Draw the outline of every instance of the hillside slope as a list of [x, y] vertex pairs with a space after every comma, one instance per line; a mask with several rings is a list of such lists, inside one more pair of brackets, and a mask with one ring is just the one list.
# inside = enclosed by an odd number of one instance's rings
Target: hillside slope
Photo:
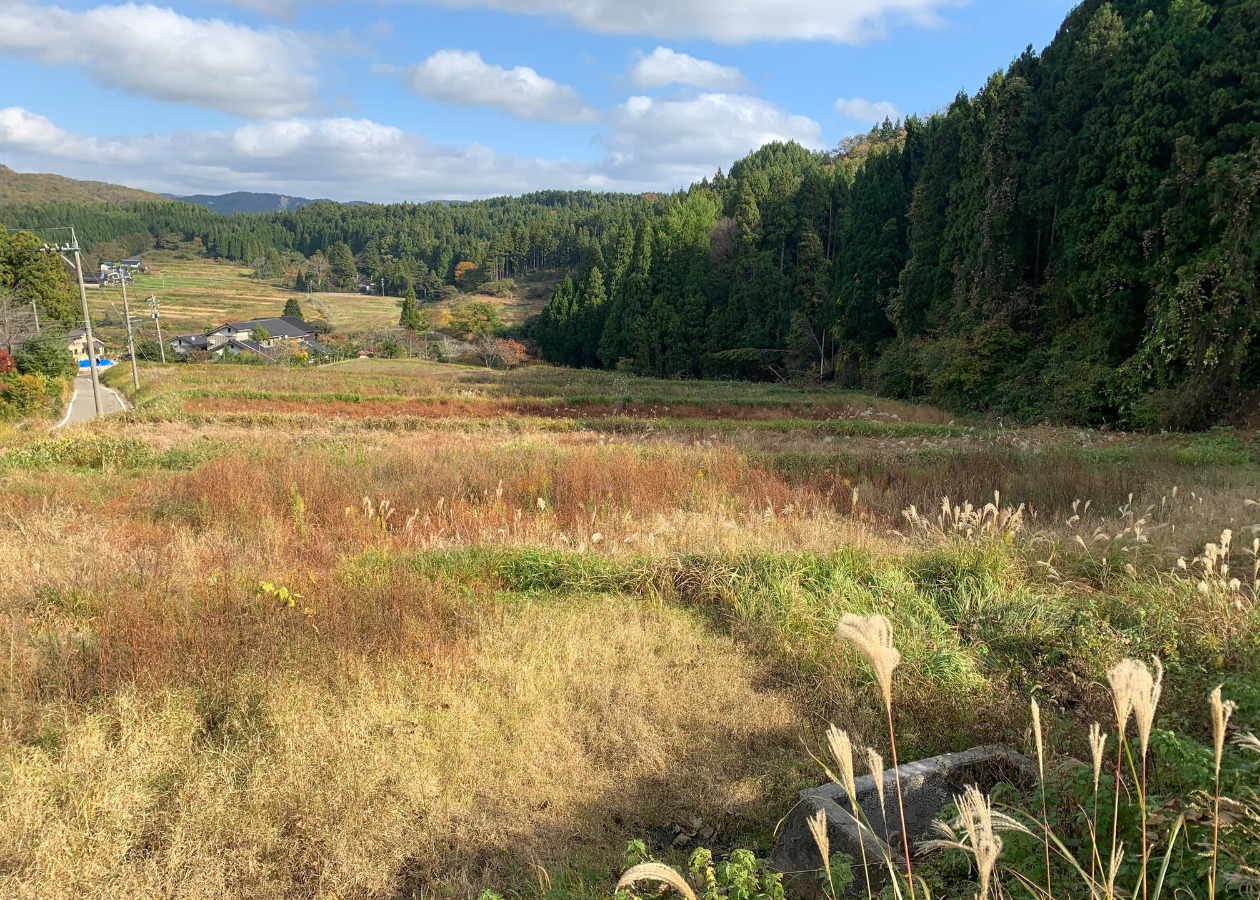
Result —
[[90, 204], [97, 203], [121, 204], [138, 201], [165, 200], [160, 194], [103, 182], [77, 180], [54, 174], [40, 173], [18, 173], [0, 163], [0, 203], [9, 203], [38, 205], [56, 203]]

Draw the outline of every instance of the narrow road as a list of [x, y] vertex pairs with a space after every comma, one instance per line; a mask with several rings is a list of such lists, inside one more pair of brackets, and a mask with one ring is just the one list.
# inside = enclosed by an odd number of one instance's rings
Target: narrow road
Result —
[[[73, 396], [65, 417], [55, 428], [76, 424], [93, 419], [96, 415], [90, 374], [84, 373], [76, 377]], [[103, 413], [107, 415], [124, 411], [126, 407], [121, 396], [114, 390], [101, 385]]]

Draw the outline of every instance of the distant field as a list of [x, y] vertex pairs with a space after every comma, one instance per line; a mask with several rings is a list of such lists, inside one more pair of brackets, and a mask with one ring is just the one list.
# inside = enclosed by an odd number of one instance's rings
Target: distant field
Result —
[[[392, 324], [397, 322], [399, 298], [354, 294], [320, 293], [317, 303], [307, 302], [306, 297], [254, 279], [249, 268], [227, 263], [211, 261], [154, 260], [153, 264], [161, 274], [138, 275], [128, 294], [134, 312], [147, 312], [146, 299], [156, 295], [161, 305], [163, 331], [165, 335], [193, 332], [216, 326], [229, 318], [245, 319], [280, 315], [287, 300], [297, 295], [307, 317], [322, 318], [320, 303], [330, 312], [339, 330], [353, 331], [376, 325]], [[112, 313], [122, 307], [121, 288], [115, 285], [89, 290], [89, 305], [95, 316]], [[146, 332], [153, 332], [151, 321], [143, 323]]]
[[[375, 327], [397, 324], [401, 301], [398, 297], [342, 293], [318, 293], [309, 302], [306, 296], [251, 278], [252, 269], [223, 261], [164, 259], [159, 255], [147, 259], [161, 274], [139, 275], [127, 291], [133, 314], [147, 316], [140, 325], [141, 337], [156, 338], [156, 330], [148, 316], [147, 298], [154, 295], [160, 301], [163, 334], [167, 337], [212, 328], [231, 318], [242, 319], [280, 315], [288, 298], [297, 296], [307, 318], [329, 318], [338, 332], [352, 333]], [[461, 295], [436, 303], [421, 303], [432, 311], [436, 323], [441, 313], [462, 300], [475, 299], [494, 303], [507, 324], [517, 324], [541, 308], [555, 278], [537, 276], [521, 283], [518, 299], [503, 299], [480, 295]], [[111, 317], [115, 322], [102, 327], [102, 336], [115, 354], [125, 338], [121, 320], [122, 298], [121, 287], [88, 288], [89, 307], [95, 319]]]

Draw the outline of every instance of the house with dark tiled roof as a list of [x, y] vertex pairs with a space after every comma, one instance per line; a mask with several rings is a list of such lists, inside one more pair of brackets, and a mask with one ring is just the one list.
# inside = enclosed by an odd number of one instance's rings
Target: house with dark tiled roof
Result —
[[289, 316], [274, 317], [226, 323], [206, 334], [210, 349], [213, 349], [231, 339], [251, 338], [256, 329], [261, 328], [267, 332], [270, 342], [285, 338], [296, 339], [313, 339], [316, 334], [315, 328], [297, 317]]
[[[203, 334], [180, 335], [168, 344], [180, 354], [200, 349], [217, 357], [247, 353], [269, 360], [274, 360], [280, 356], [286, 342], [294, 342], [301, 349], [314, 356], [327, 354], [328, 350], [315, 340], [316, 329], [301, 319], [291, 316], [281, 316], [229, 322]], [[255, 333], [260, 329], [266, 332], [267, 338], [261, 341], [255, 340]]]
[[196, 350], [200, 350], [204, 351], [208, 349], [208, 340], [206, 334], [190, 334], [178, 336], [169, 342], [170, 346], [179, 353], [186, 353]]

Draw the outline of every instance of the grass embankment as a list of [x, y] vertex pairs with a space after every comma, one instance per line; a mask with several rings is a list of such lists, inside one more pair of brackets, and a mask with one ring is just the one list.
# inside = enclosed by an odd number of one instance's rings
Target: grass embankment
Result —
[[[0, 697], [0, 894], [11, 896], [361, 897], [464, 896], [489, 887], [555, 897], [600, 895], [612, 886], [626, 839], [761, 848], [800, 787], [819, 778], [807, 755], [829, 720], [883, 751], [882, 704], [860, 658], [833, 638], [842, 612], [890, 615], [905, 662], [895, 675], [898, 739], [903, 760], [999, 739], [1029, 750], [1027, 692], [1037, 691], [1061, 752], [1088, 759], [1079, 724], [1109, 718], [1103, 672], [1121, 656], [1160, 654], [1168, 668], [1162, 722], [1204, 738], [1203, 695], [1221, 679], [1245, 704], [1236, 719], [1246, 727], [1260, 721], [1260, 622], [1252, 590], [1199, 590], [1197, 578], [1172, 574], [1230, 526], [1240, 578], [1260, 484], [1248, 434], [1160, 437], [978, 427], [927, 411], [807, 389], [665, 383], [546, 369], [504, 374], [407, 362], [367, 362], [303, 371], [204, 366], [145, 367], [136, 411], [47, 440], [11, 431], [0, 469], [8, 525], [0, 533], [0, 565], [9, 573], [0, 616], [10, 652]], [[1020, 522], [979, 535], [935, 525], [942, 496], [986, 502], [998, 488], [1003, 508], [1027, 503]], [[346, 396], [470, 404], [474, 418], [358, 417]], [[304, 413], [257, 413], [254, 406], [276, 395], [304, 405]], [[561, 416], [577, 396], [608, 415]], [[1175, 783], [1185, 767], [1158, 762], [1153, 778]], [[781, 418], [728, 418], [730, 410], [777, 411]], [[927, 517], [916, 525], [901, 515], [912, 504]], [[846, 436], [845, 422], [882, 430]]]

